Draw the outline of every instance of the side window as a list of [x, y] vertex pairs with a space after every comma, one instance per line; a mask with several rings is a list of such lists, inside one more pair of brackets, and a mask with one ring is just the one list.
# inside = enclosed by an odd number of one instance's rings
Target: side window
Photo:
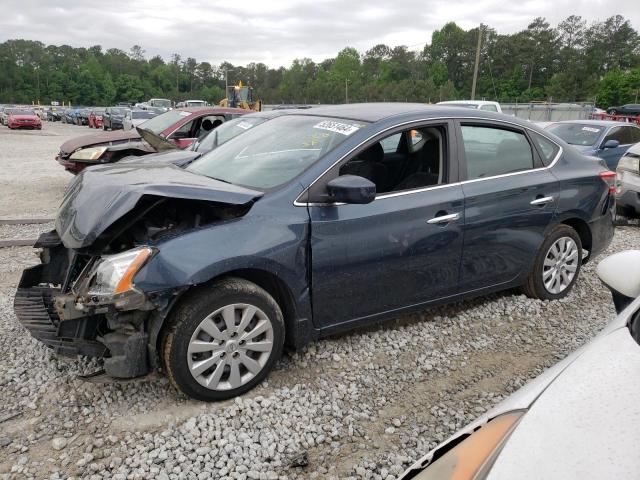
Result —
[[390, 153], [394, 153], [398, 151], [402, 133], [399, 133], [392, 135], [381, 140], [380, 143], [382, 147], [385, 154]]
[[625, 144], [626, 140], [624, 132], [624, 127], [615, 127], [609, 131], [603, 141], [602, 146], [609, 140], [617, 140], [621, 144]]
[[375, 143], [340, 166], [339, 175], [355, 175], [364, 177], [376, 184], [377, 194], [418, 189], [445, 183], [446, 173], [445, 168], [447, 155], [446, 128], [442, 126], [431, 126], [418, 129], [406, 130], [386, 137]]
[[183, 125], [168, 137], [171, 138], [178, 139], [185, 138], [190, 138], [190, 133], [193, 126], [195, 120], [191, 120]]
[[489, 104], [485, 104], [480, 107], [480, 110], [496, 112], [498, 111], [495, 105]]
[[545, 165], [550, 165], [556, 156], [560, 148], [554, 143], [541, 135], [534, 132], [530, 132], [533, 141], [537, 147]]
[[631, 143], [639, 143], [640, 141], [640, 128], [634, 127], [630, 127], [629, 126]]
[[467, 169], [467, 176], [468, 180], [516, 172], [534, 168], [534, 162], [531, 147], [523, 133], [492, 127], [465, 125], [461, 126]]

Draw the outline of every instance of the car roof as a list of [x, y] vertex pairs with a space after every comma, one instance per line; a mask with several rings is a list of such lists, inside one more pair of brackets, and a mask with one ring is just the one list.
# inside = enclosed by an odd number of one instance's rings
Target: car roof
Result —
[[371, 103], [349, 104], [316, 107], [309, 109], [284, 111], [289, 115], [300, 115], [334, 117], [371, 122], [377, 122], [388, 118], [405, 115], [409, 116], [421, 114], [426, 118], [451, 117], [472, 117], [498, 119], [503, 120], [507, 119], [524, 126], [530, 125], [516, 118], [496, 113], [448, 105], [413, 103], [388, 103]]
[[636, 126], [630, 123], [617, 121], [607, 120], [563, 120], [565, 121], [551, 122], [554, 124], [558, 123], [559, 124], [563, 124], [567, 123], [572, 124], [582, 124], [598, 126], [606, 127], [615, 126]]

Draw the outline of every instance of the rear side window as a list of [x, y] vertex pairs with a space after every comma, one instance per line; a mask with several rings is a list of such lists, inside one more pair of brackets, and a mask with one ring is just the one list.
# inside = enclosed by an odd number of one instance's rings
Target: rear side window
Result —
[[488, 177], [531, 169], [535, 166], [531, 147], [526, 137], [523, 133], [493, 127], [477, 126], [468, 126], [461, 126], [467, 169], [467, 176], [468, 180]]
[[640, 128], [634, 127], [632, 127], [630, 128], [631, 132], [631, 137], [632, 143], [636, 143], [640, 142]]
[[612, 129], [611, 129], [604, 139], [603, 144], [610, 140], [616, 140], [622, 145], [628, 143], [625, 132], [626, 128], [622, 127], [617, 127]]
[[531, 137], [536, 146], [537, 147], [545, 165], [550, 165], [556, 156], [560, 148], [554, 143], [541, 135], [531, 131]]
[[489, 104], [485, 104], [480, 107], [480, 110], [488, 111], [497, 112], [497, 109], [495, 105]]

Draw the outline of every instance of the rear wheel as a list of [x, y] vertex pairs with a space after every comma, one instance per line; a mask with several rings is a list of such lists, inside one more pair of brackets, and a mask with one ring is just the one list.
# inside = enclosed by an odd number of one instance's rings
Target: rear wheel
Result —
[[272, 297], [262, 288], [246, 280], [230, 278], [218, 282], [208, 287], [201, 287], [186, 296], [172, 313], [165, 328], [161, 348], [163, 364], [172, 383], [185, 394], [198, 400], [211, 401], [229, 399], [250, 390], [265, 378], [281, 354], [284, 342], [284, 322], [281, 309]]
[[522, 289], [527, 296], [534, 298], [551, 300], [563, 298], [570, 292], [578, 278], [582, 262], [582, 244], [579, 236], [574, 229], [566, 225], [558, 225], [548, 234], [538, 253], [532, 270]]

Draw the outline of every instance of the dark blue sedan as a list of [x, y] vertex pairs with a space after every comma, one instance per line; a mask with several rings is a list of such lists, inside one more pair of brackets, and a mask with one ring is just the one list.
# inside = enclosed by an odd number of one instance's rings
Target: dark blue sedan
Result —
[[640, 142], [640, 129], [637, 125], [630, 123], [601, 120], [575, 120], [573, 121], [564, 121], [550, 124], [544, 129], [554, 134], [586, 155], [596, 156], [605, 160], [609, 169], [615, 171], [619, 160], [633, 144]]
[[162, 366], [175, 386], [191, 397], [216, 401], [246, 392], [265, 378], [286, 345], [300, 347], [314, 339], [435, 305], [515, 287], [534, 298], [553, 300], [565, 297], [577, 281], [581, 265], [607, 247], [613, 235], [614, 175], [597, 159], [585, 157], [550, 133], [511, 117], [461, 108], [404, 104], [364, 104], [293, 110], [250, 129], [184, 168], [171, 165], [104, 165], [83, 171], [71, 184], [56, 219], [56, 229], [39, 238], [43, 263], [24, 271], [15, 300], [16, 315], [33, 335], [62, 354], [102, 356], [107, 375], [130, 379]]

